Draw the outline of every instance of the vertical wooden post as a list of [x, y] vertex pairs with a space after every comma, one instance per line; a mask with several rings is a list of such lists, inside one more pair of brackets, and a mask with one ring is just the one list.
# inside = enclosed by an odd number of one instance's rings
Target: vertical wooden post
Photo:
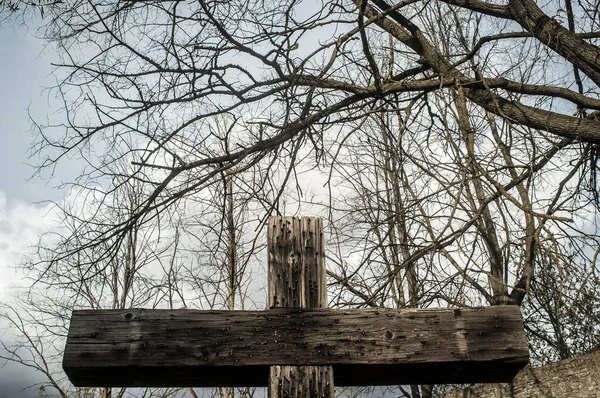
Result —
[[[327, 308], [326, 276], [323, 226], [322, 219], [312, 217], [272, 217], [269, 221], [267, 237], [268, 253], [268, 277], [269, 307], [306, 308]], [[270, 366], [269, 398], [334, 397], [333, 371], [331, 366]]]

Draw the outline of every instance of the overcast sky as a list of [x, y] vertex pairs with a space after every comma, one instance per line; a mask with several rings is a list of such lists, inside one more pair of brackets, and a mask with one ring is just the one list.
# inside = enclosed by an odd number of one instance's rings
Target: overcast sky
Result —
[[28, 153], [32, 144], [31, 123], [28, 111], [38, 120], [42, 120], [47, 112], [56, 106], [44, 93], [43, 88], [52, 85], [54, 80], [51, 74], [52, 68], [51, 64], [56, 58], [49, 48], [45, 48], [42, 41], [34, 37], [36, 27], [11, 27], [0, 27], [0, 135], [2, 144], [0, 150], [0, 225], [0, 297], [6, 295], [8, 286], [18, 282], [16, 273], [9, 270], [11, 265], [19, 262], [20, 255], [35, 242], [42, 224], [41, 219], [50, 206], [42, 201], [53, 200], [60, 200], [62, 193], [54, 188], [60, 180], [60, 175], [55, 179], [30, 178], [35, 169], [28, 164], [37, 162], [35, 158], [29, 158]]
[[[55, 180], [32, 179], [28, 181], [34, 170], [27, 164], [36, 161], [28, 158], [28, 151], [32, 143], [28, 110], [37, 118], [44, 118], [49, 109], [57, 108], [43, 91], [43, 87], [51, 86], [53, 82], [51, 62], [56, 58], [50, 48], [44, 49], [44, 43], [34, 37], [36, 27], [29, 24], [28, 28], [0, 27], [0, 135], [1, 139], [0, 156], [0, 302], [4, 303], [9, 302], [15, 288], [22, 282], [17, 270], [11, 267], [18, 265], [22, 260], [22, 255], [30, 251], [41, 233], [46, 227], [44, 217], [50, 207], [44, 200], [60, 200], [62, 193], [54, 187], [61, 181], [60, 170]], [[39, 378], [26, 369], [9, 364], [0, 369], [0, 398], [26, 398], [39, 396], [35, 388], [18, 393], [23, 388], [35, 383]], [[7, 341], [10, 335], [5, 326], [0, 323], [0, 340]]]

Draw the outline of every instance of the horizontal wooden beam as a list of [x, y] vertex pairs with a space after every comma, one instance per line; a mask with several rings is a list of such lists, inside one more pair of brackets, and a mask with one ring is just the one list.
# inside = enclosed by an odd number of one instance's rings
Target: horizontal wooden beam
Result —
[[63, 367], [73, 384], [81, 386], [267, 386], [270, 365], [333, 365], [336, 386], [353, 385], [378, 385], [495, 382], [510, 381], [528, 362], [528, 350], [519, 308], [514, 306], [480, 308], [399, 310], [391, 309], [275, 309], [263, 311], [132, 310], [82, 310], [73, 312], [64, 358]]

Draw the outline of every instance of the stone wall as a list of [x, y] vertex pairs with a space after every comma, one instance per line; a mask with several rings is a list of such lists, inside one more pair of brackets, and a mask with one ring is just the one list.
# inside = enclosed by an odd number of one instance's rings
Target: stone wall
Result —
[[511, 384], [480, 384], [466, 389], [445, 394], [442, 398], [569, 398], [573, 397], [588, 398], [600, 398], [600, 350], [587, 354], [554, 363], [543, 367], [535, 368], [527, 367], [520, 372]]

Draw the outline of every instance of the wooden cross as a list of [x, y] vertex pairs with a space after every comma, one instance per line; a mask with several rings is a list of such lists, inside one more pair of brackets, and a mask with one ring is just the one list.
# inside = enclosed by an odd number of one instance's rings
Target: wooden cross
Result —
[[321, 219], [306, 217], [272, 217], [268, 226], [268, 271], [269, 311], [220, 311], [141, 309], [117, 310], [73, 310], [64, 356], [63, 368], [74, 386], [133, 387], [152, 387], [269, 386], [269, 397], [333, 397], [334, 385], [343, 386], [499, 382], [508, 382], [528, 363], [529, 355], [519, 307], [513, 306], [449, 309], [327, 309], [323, 227]]

